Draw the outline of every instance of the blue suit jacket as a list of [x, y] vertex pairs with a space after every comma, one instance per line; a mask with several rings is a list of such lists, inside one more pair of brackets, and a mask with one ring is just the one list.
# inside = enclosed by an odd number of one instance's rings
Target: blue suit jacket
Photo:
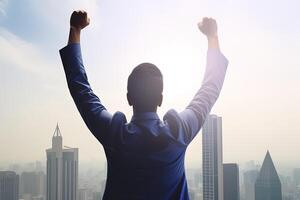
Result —
[[219, 50], [213, 49], [209, 49], [207, 53], [207, 64], [203, 82], [201, 87], [185, 110], [179, 113], [172, 109], [167, 112], [161, 121], [156, 113], [144, 113], [134, 114], [130, 122], [127, 122], [125, 115], [121, 112], [117, 112], [111, 115], [102, 104], [100, 100], [94, 93], [89, 84], [83, 63], [79, 44], [71, 44], [60, 50], [60, 53], [64, 68], [69, 89], [75, 103], [84, 121], [91, 132], [103, 146], [106, 154], [108, 167], [106, 187], [103, 199], [122, 200], [133, 200], [137, 199], [162, 200], [176, 199], [184, 200], [189, 199], [184, 164], [184, 160], [186, 149], [188, 145], [199, 131], [211, 109], [218, 97], [222, 87], [228, 62]]

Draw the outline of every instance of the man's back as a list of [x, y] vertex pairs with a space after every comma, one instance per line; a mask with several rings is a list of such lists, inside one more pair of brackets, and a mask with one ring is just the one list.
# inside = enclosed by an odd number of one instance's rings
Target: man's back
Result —
[[[161, 121], [155, 112], [141, 112], [141, 107], [134, 109], [134, 115], [128, 124], [124, 114], [120, 112], [116, 112], [113, 116], [109, 113], [90, 87], [82, 60], [80, 44], [78, 38], [80, 38], [80, 28], [85, 27], [89, 23], [86, 13], [80, 13], [78, 17], [75, 12], [75, 19], [83, 23], [79, 27], [71, 28], [70, 35], [69, 44], [60, 51], [63, 64], [69, 89], [75, 103], [83, 119], [90, 130], [93, 134], [103, 146], [106, 154], [108, 167], [106, 187], [103, 199], [121, 200], [126, 199], [132, 200], [137, 199], [161, 200], [174, 199], [184, 200], [189, 199], [185, 174], [184, 163], [184, 159], [186, 148], [200, 130], [213, 105], [217, 99], [222, 87], [228, 63], [227, 59], [223, 55], [219, 50], [217, 37], [209, 38], [209, 48], [207, 54], [207, 64], [204, 78], [201, 87], [187, 107], [183, 111], [179, 113], [171, 109], [164, 116]], [[208, 26], [205, 31], [216, 31], [216, 23], [211, 19], [207, 19], [203, 26]], [[160, 105], [162, 99], [158, 95], [156, 99]], [[132, 105], [132, 100], [137, 100], [130, 97], [129, 104]], [[148, 99], [142, 98], [141, 104]]]
[[138, 115], [134, 115], [130, 123], [126, 123], [125, 116], [121, 113], [117, 113], [113, 116], [112, 125], [112, 130], [109, 134], [109, 138], [107, 141], [107, 146], [104, 146], [108, 164], [108, 168], [107, 181], [104, 199], [178, 199], [178, 194], [187, 195], [187, 190], [184, 169], [184, 157], [186, 146], [179, 143], [174, 139], [172, 134], [168, 125], [160, 120], [156, 113], [143, 113]]

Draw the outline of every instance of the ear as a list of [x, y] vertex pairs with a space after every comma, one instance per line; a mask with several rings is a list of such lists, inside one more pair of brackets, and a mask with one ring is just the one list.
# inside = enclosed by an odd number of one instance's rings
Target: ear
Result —
[[129, 105], [132, 106], [133, 104], [132, 105], [132, 100], [129, 93], [127, 93], [127, 100]]
[[163, 95], [161, 93], [158, 103], [159, 108], [160, 107], [162, 103], [163, 99]]

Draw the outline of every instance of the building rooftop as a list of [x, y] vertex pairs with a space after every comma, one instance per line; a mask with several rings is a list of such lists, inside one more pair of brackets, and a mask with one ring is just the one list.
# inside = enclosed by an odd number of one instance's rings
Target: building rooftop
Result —
[[280, 185], [280, 180], [273, 162], [270, 154], [268, 150], [264, 159], [262, 167], [261, 167], [259, 175], [256, 181], [256, 184], [262, 184], [266, 186], [271, 185], [277, 184], [279, 183]]

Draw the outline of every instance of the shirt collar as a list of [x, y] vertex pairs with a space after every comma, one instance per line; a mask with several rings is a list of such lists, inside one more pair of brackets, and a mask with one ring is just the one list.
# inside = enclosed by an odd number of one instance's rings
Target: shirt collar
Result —
[[159, 119], [159, 117], [156, 112], [144, 112], [140, 113], [134, 113], [134, 115], [132, 117], [131, 121], [144, 120], [155, 120]]

